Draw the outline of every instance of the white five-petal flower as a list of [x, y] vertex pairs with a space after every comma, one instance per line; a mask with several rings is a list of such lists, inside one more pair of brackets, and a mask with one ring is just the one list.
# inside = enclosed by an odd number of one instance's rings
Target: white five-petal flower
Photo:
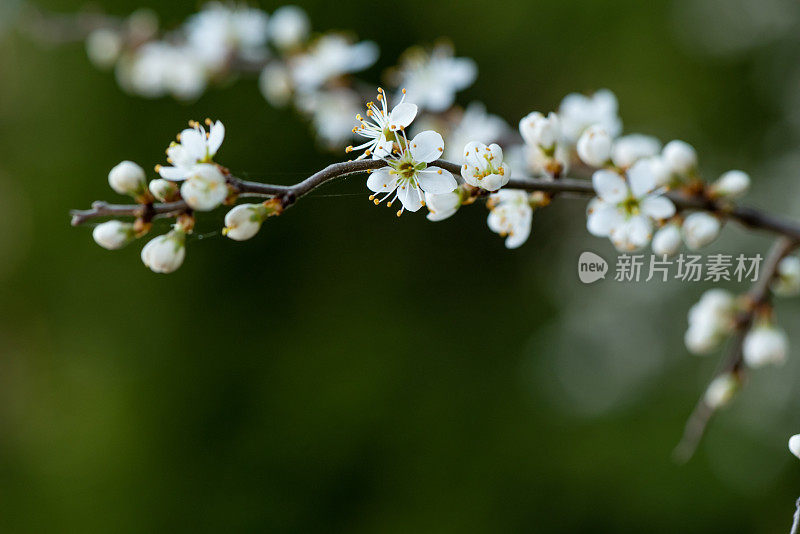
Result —
[[416, 212], [424, 203], [424, 193], [441, 194], [452, 192], [457, 186], [457, 181], [448, 170], [427, 165], [437, 160], [444, 150], [444, 141], [439, 133], [428, 130], [420, 133], [409, 141], [405, 139], [404, 132], [401, 138], [400, 154], [386, 158], [388, 166], [373, 171], [367, 181], [368, 188], [375, 193], [385, 193], [380, 199], [375, 194], [369, 197], [377, 205], [388, 198], [387, 206], [391, 206], [395, 198], [399, 199], [403, 207], [397, 212], [398, 216], [405, 210]]
[[473, 83], [477, 75], [477, 66], [473, 59], [453, 57], [453, 48], [448, 45], [438, 45], [429, 53], [420, 48], [409, 49], [404, 55], [397, 73], [397, 85], [407, 88], [409, 97], [421, 107], [433, 112], [443, 112], [453, 105], [456, 92], [464, 89]]
[[182, 131], [178, 138], [179, 142], [173, 142], [167, 150], [168, 161], [172, 166], [157, 166], [156, 169], [162, 178], [178, 181], [183, 180], [192, 175], [197, 164], [203, 164], [212, 162], [224, 139], [225, 133], [224, 125], [220, 121], [212, 122], [207, 119], [206, 124], [210, 126], [210, 131], [206, 132], [202, 125], [195, 121], [190, 121], [190, 127]]
[[569, 144], [575, 144], [585, 129], [593, 125], [600, 125], [613, 139], [621, 133], [622, 123], [618, 115], [618, 104], [616, 96], [610, 90], [602, 89], [590, 96], [577, 93], [572, 93], [566, 96], [561, 102], [558, 113], [561, 120], [561, 130], [564, 140]]
[[290, 66], [294, 84], [300, 92], [313, 93], [330, 80], [346, 74], [355, 72], [368, 68], [377, 60], [379, 54], [378, 47], [374, 42], [368, 41], [353, 43], [346, 36], [337, 34], [326, 34], [315, 40], [309, 47], [307, 52], [292, 59]]
[[504, 245], [509, 249], [518, 248], [529, 238], [531, 228], [533, 209], [530, 204], [528, 192], [519, 190], [503, 189], [489, 196], [488, 205], [491, 211], [486, 221], [491, 231], [507, 237]]
[[367, 119], [358, 114], [356, 118], [361, 124], [353, 128], [352, 132], [369, 140], [363, 144], [355, 147], [347, 146], [346, 152], [366, 149], [357, 159], [359, 160], [370, 156], [374, 159], [380, 159], [390, 155], [393, 151], [394, 145], [398, 139], [397, 132], [408, 127], [417, 115], [418, 109], [416, 105], [405, 102], [405, 89], [402, 93], [403, 97], [399, 103], [389, 112], [387, 96], [382, 88], [378, 88], [377, 100], [381, 103], [380, 108], [372, 102], [367, 103]]
[[675, 212], [675, 206], [671, 201], [662, 195], [663, 189], [657, 189], [655, 178], [647, 166], [636, 164], [626, 173], [627, 181], [618, 173], [608, 170], [599, 170], [594, 173], [592, 183], [598, 196], [591, 201], [587, 210], [587, 229], [593, 236], [608, 237], [619, 251], [630, 251], [637, 250], [648, 244], [652, 236], [653, 221], [671, 217]]
[[496, 191], [508, 183], [511, 172], [507, 165], [503, 162], [503, 152], [500, 146], [496, 144], [487, 145], [477, 142], [469, 142], [464, 149], [464, 163], [461, 170], [461, 175], [468, 184], [477, 187], [490, 191]]

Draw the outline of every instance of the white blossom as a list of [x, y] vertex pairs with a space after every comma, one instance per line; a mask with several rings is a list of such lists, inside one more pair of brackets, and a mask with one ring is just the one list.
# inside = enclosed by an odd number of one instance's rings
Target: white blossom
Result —
[[345, 149], [348, 153], [357, 150], [366, 150], [356, 159], [362, 159], [370, 156], [374, 159], [381, 159], [391, 154], [398, 139], [398, 131], [406, 129], [412, 122], [418, 113], [418, 107], [414, 104], [405, 102], [406, 94], [403, 90], [401, 101], [389, 111], [388, 98], [382, 88], [378, 88], [377, 99], [380, 103], [380, 107], [373, 102], [367, 102], [366, 118], [358, 114], [355, 119], [361, 124], [353, 128], [352, 132], [369, 140], [357, 147], [349, 146]]
[[461, 150], [468, 142], [473, 141], [484, 143], [490, 143], [507, 137], [510, 128], [506, 121], [497, 115], [487, 113], [485, 105], [479, 102], [472, 102], [463, 111], [454, 127], [446, 135], [446, 146], [444, 158], [451, 161], [461, 158]]
[[616, 96], [610, 91], [606, 89], [602, 89], [590, 96], [574, 93], [567, 95], [561, 102], [558, 114], [560, 118], [563, 137], [568, 144], [574, 145], [587, 127], [594, 125], [600, 125], [613, 139], [621, 133], [622, 123], [618, 115], [618, 104]]
[[653, 237], [651, 246], [654, 253], [659, 256], [675, 256], [679, 251], [682, 244], [682, 239], [680, 226], [674, 223], [668, 223], [655, 232]]
[[248, 240], [257, 234], [267, 214], [267, 210], [263, 204], [239, 204], [228, 212], [225, 217], [225, 227], [222, 233], [229, 238], [238, 241]]
[[287, 5], [279, 8], [272, 13], [269, 22], [269, 38], [278, 48], [287, 49], [295, 48], [301, 45], [308, 37], [310, 30], [310, 23], [307, 14], [302, 8], [292, 5]]
[[791, 453], [800, 458], [800, 433], [795, 435], [791, 436], [788, 442], [788, 447]]
[[704, 401], [707, 406], [713, 410], [716, 410], [728, 404], [736, 393], [740, 385], [737, 377], [731, 373], [724, 373], [714, 378], [707, 388], [704, 397]]
[[720, 176], [718, 180], [711, 184], [710, 191], [713, 195], [733, 199], [738, 198], [746, 194], [750, 186], [750, 178], [748, 174], [740, 170], [732, 170], [726, 172]]
[[298, 108], [311, 116], [311, 123], [318, 140], [326, 147], [330, 149], [335, 149], [351, 139], [353, 132], [353, 118], [360, 109], [360, 103], [358, 95], [352, 90], [345, 88], [334, 89], [312, 94], [305, 93], [300, 95], [297, 102]]
[[157, 237], [148, 242], [143, 248], [141, 252], [141, 259], [146, 266], [156, 273], [171, 273], [178, 269], [183, 263], [185, 256], [185, 233], [177, 228], [168, 233]]
[[577, 151], [578, 155], [583, 162], [594, 167], [603, 167], [608, 163], [611, 157], [612, 143], [612, 138], [602, 126], [594, 125], [587, 128], [581, 135], [577, 143]]
[[718, 218], [705, 212], [696, 212], [691, 214], [684, 220], [682, 229], [684, 241], [689, 248], [693, 250], [697, 250], [712, 243], [718, 236], [721, 230], [721, 224]]
[[449, 171], [429, 164], [440, 158], [444, 148], [444, 141], [439, 133], [432, 131], [423, 131], [409, 141], [403, 138], [400, 147], [400, 154], [386, 158], [388, 166], [373, 171], [367, 181], [368, 188], [375, 193], [385, 193], [380, 199], [375, 195], [370, 196], [376, 205], [388, 199], [387, 205], [391, 206], [395, 198], [399, 198], [403, 207], [397, 212], [398, 216], [405, 210], [416, 212], [424, 204], [424, 193], [441, 194], [452, 192], [457, 186], [457, 181]]
[[628, 168], [641, 159], [655, 157], [661, 152], [661, 142], [655, 137], [639, 134], [630, 134], [622, 137], [615, 140], [613, 145], [611, 158], [615, 166], [622, 168]]
[[198, 211], [211, 211], [220, 205], [228, 197], [228, 190], [225, 177], [215, 164], [196, 164], [189, 175], [182, 184], [180, 192], [182, 197], [191, 208]]
[[314, 41], [307, 52], [294, 58], [290, 65], [295, 86], [302, 92], [314, 92], [328, 81], [343, 75], [360, 71], [369, 67], [378, 59], [378, 46], [369, 40], [353, 44], [344, 36], [337, 34], [326, 34]]
[[475, 81], [477, 74], [477, 67], [475, 61], [469, 58], [461, 58], [453, 57], [453, 50], [451, 46], [441, 44], [434, 47], [430, 54], [421, 48], [412, 48], [405, 53], [396, 74], [397, 85], [406, 89], [410, 99], [422, 108], [435, 112], [445, 111], [453, 105], [456, 93], [468, 87]]
[[464, 163], [461, 170], [461, 175], [469, 185], [491, 191], [496, 191], [508, 183], [511, 173], [510, 169], [503, 161], [503, 152], [500, 146], [496, 144], [487, 145], [476, 142], [470, 142], [464, 148]]
[[208, 80], [208, 74], [204, 65], [193, 49], [185, 46], [178, 46], [159, 41], [147, 43], [137, 49], [131, 57], [117, 64], [117, 77], [121, 86], [128, 91], [147, 98], [156, 98], [170, 94], [179, 100], [194, 100], [205, 90]]
[[108, 250], [115, 250], [123, 247], [136, 238], [132, 223], [126, 223], [116, 220], [112, 220], [100, 224], [95, 227], [92, 232], [93, 238], [98, 245]]
[[172, 142], [167, 150], [167, 160], [172, 166], [157, 166], [157, 172], [165, 179], [178, 181], [183, 180], [194, 173], [194, 169], [197, 164], [203, 164], [212, 162], [224, 139], [225, 133], [224, 125], [219, 121], [213, 123], [209, 120], [210, 129], [208, 134], [202, 125], [195, 121], [190, 121], [190, 128], [184, 129], [179, 136], [179, 142]]
[[238, 56], [246, 60], [257, 61], [266, 57], [265, 46], [268, 34], [268, 15], [261, 10], [241, 5], [228, 5], [216, 2], [205, 4], [201, 11], [188, 19], [185, 26], [188, 44], [195, 52], [206, 68], [212, 71], [221, 71], [230, 59]]
[[662, 195], [663, 190], [657, 188], [654, 177], [647, 168], [637, 164], [627, 171], [627, 181], [616, 172], [608, 170], [597, 170], [592, 177], [593, 186], [598, 196], [591, 201], [587, 209], [587, 229], [593, 236], [608, 237], [619, 251], [631, 251], [640, 249], [650, 242], [654, 220], [666, 219], [675, 214], [675, 207], [671, 201]]
[[697, 354], [707, 354], [716, 349], [724, 338], [732, 332], [735, 326], [736, 301], [733, 295], [723, 289], [712, 289], [704, 293], [699, 301], [690, 308], [688, 315], [689, 326], [685, 335], [685, 343], [690, 352]]
[[784, 331], [776, 326], [767, 323], [763, 323], [756, 326], [749, 331], [744, 340], [742, 348], [744, 360], [747, 365], [752, 368], [757, 368], [772, 364], [780, 365], [784, 363], [786, 359], [788, 351], [788, 339]]
[[776, 273], [776, 277], [771, 286], [772, 291], [781, 296], [794, 296], [800, 294], [800, 259], [796, 256], [787, 256], [779, 262]]
[[109, 68], [113, 66], [119, 57], [123, 46], [123, 40], [119, 32], [108, 28], [99, 28], [91, 32], [86, 39], [86, 51], [90, 61], [97, 67], [103, 69]]
[[159, 179], [150, 180], [149, 189], [154, 198], [162, 202], [168, 202], [174, 200], [179, 191], [179, 188], [175, 182], [168, 180], [159, 178]]
[[508, 249], [515, 249], [522, 245], [530, 236], [533, 210], [530, 203], [528, 193], [524, 191], [507, 189], [502, 189], [489, 197], [488, 205], [491, 211], [487, 219], [490, 230], [502, 236], [506, 236], [505, 245]]
[[532, 147], [537, 147], [545, 152], [552, 152], [561, 135], [561, 125], [559, 116], [552, 112], [545, 116], [539, 112], [532, 112], [519, 121], [519, 130], [526, 144]]
[[136, 163], [129, 161], [123, 161], [111, 169], [108, 175], [108, 182], [111, 188], [117, 193], [126, 195], [135, 196], [142, 194], [146, 189], [146, 180], [145, 171]]
[[663, 149], [662, 156], [669, 169], [675, 174], [682, 176], [689, 176], [696, 170], [697, 164], [697, 155], [695, 149], [686, 142], [678, 140], [672, 140]]
[[437, 194], [425, 193], [425, 205], [428, 209], [427, 219], [431, 221], [440, 221], [446, 219], [455, 214], [461, 205], [462, 199], [460, 190], [458, 188], [449, 193]]
[[571, 156], [570, 147], [560, 142], [561, 136], [561, 125], [559, 116], [552, 112], [545, 116], [539, 112], [532, 112], [519, 121], [519, 129], [526, 146], [525, 159], [528, 164], [522, 168], [527, 168], [536, 174], [541, 174], [551, 177], [567, 170]]
[[293, 84], [290, 71], [282, 64], [274, 62], [267, 65], [260, 74], [258, 83], [260, 91], [269, 104], [275, 107], [283, 107], [287, 105], [291, 99], [293, 88]]

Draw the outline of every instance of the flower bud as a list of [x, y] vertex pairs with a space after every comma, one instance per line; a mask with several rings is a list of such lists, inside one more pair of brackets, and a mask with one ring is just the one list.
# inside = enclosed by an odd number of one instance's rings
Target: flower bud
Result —
[[622, 168], [628, 168], [641, 159], [654, 157], [658, 155], [661, 148], [661, 144], [659, 140], [654, 137], [640, 134], [631, 134], [621, 137], [614, 141], [612, 152], [612, 160], [615, 166]]
[[179, 191], [178, 185], [172, 181], [159, 178], [159, 179], [150, 180], [149, 189], [152, 195], [161, 202], [169, 202], [177, 198]]
[[733, 373], [725, 373], [714, 378], [707, 388], [704, 397], [704, 401], [713, 411], [722, 407], [728, 404], [738, 390], [740, 384], [738, 379]]
[[540, 147], [543, 151], [551, 151], [561, 136], [559, 117], [551, 111], [546, 118], [541, 112], [532, 112], [522, 119], [519, 124], [520, 133], [528, 145]]
[[196, 211], [211, 211], [220, 205], [229, 196], [225, 178], [221, 171], [213, 164], [198, 164], [193, 167], [191, 175], [186, 179], [181, 187], [181, 195], [188, 205]]
[[788, 442], [788, 446], [791, 453], [800, 458], [800, 434], [796, 434], [791, 437]]
[[91, 32], [86, 39], [86, 51], [90, 61], [97, 67], [103, 69], [112, 67], [118, 58], [122, 49], [123, 42], [121, 36], [117, 31], [106, 28], [100, 28]]
[[440, 221], [446, 219], [455, 214], [461, 204], [461, 198], [460, 189], [457, 189], [450, 193], [438, 194], [425, 193], [425, 204], [429, 211], [426, 218], [431, 221]]
[[236, 206], [227, 213], [225, 217], [225, 227], [223, 230], [223, 234], [232, 239], [238, 241], [248, 240], [257, 234], [267, 214], [267, 211], [263, 204], [242, 204]]
[[716, 349], [719, 344], [733, 329], [735, 325], [736, 301], [733, 295], [723, 289], [713, 289], [705, 292], [697, 303], [692, 306], [688, 313], [689, 327], [685, 335], [684, 341], [690, 352], [697, 354], [706, 354]]
[[108, 180], [109, 184], [113, 190], [120, 194], [136, 196], [144, 192], [146, 188], [145, 177], [145, 172], [140, 166], [133, 162], [129, 161], [123, 161], [109, 171]]
[[750, 186], [750, 178], [748, 174], [739, 170], [730, 170], [721, 175], [719, 179], [710, 186], [710, 192], [715, 196], [730, 198], [738, 198], [746, 194]]
[[771, 288], [774, 293], [781, 296], [792, 296], [800, 294], [800, 258], [793, 256], [789, 256], [784, 258], [779, 262], [776, 273], [776, 278], [773, 282]]
[[683, 237], [686, 244], [691, 250], [696, 250], [709, 244], [715, 240], [719, 234], [721, 229], [721, 224], [718, 218], [704, 212], [696, 212], [691, 214], [684, 220], [683, 227]]
[[100, 224], [95, 227], [92, 233], [94, 239], [98, 245], [108, 250], [115, 250], [123, 247], [135, 239], [134, 225], [130, 223], [125, 223], [116, 220], [112, 220]]
[[768, 323], [763, 323], [750, 330], [744, 340], [742, 349], [745, 363], [752, 368], [757, 368], [771, 364], [784, 364], [788, 351], [788, 339], [785, 333], [780, 328]]
[[698, 322], [690, 324], [685, 334], [684, 341], [687, 348], [692, 354], [703, 355], [708, 354], [714, 351], [719, 345], [722, 339], [719, 332], [711, 322]]
[[653, 237], [651, 246], [654, 253], [659, 256], [673, 256], [679, 252], [682, 244], [680, 227], [674, 223], [668, 223], [658, 230]]
[[697, 165], [697, 155], [695, 149], [689, 144], [679, 140], [673, 140], [666, 145], [661, 153], [670, 170], [677, 174], [685, 176], [693, 173]]
[[490, 191], [496, 191], [507, 184], [512, 173], [503, 160], [503, 152], [499, 145], [495, 144], [487, 145], [477, 142], [468, 142], [464, 148], [464, 163], [461, 169], [461, 177], [470, 185]]
[[268, 33], [272, 41], [277, 47], [285, 49], [297, 47], [307, 38], [310, 30], [310, 23], [307, 15], [304, 10], [299, 7], [291, 5], [281, 7], [274, 11], [269, 20], [268, 27]]
[[173, 230], [168, 233], [157, 237], [148, 242], [141, 251], [141, 258], [143, 263], [155, 273], [171, 273], [178, 269], [183, 263], [185, 256], [185, 232], [178, 230]]
[[605, 129], [598, 125], [594, 125], [586, 129], [582, 134], [577, 143], [577, 152], [582, 161], [591, 166], [598, 167], [602, 167], [611, 159], [612, 139]]

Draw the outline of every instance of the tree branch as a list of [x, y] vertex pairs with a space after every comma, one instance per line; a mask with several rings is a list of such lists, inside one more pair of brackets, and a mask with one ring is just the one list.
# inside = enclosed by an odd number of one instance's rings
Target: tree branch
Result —
[[[381, 160], [359, 160], [332, 164], [302, 181], [290, 186], [274, 185], [247, 181], [231, 176], [227, 179], [234, 194], [279, 198], [285, 207], [291, 206], [301, 197], [330, 181], [337, 178], [384, 167], [388, 164]], [[800, 241], [800, 224], [749, 207], [731, 206], [698, 196], [691, 196], [679, 191], [672, 191], [667, 194], [679, 210], [695, 209], [708, 211], [723, 217], [732, 219], [749, 228], [765, 230]], [[113, 216], [147, 217], [156, 218], [187, 211], [188, 207], [185, 202], [155, 203], [151, 205], [116, 205], [98, 201], [93, 204], [90, 210], [71, 210], [72, 224], [76, 226], [98, 217]], [[538, 178], [511, 178], [505, 188], [554, 193], [570, 193], [586, 197], [595, 196], [591, 181], [566, 178], [555, 181]], [[433, 163], [456, 175], [460, 174], [461, 166], [441, 159]]]
[[[730, 343], [727, 353], [714, 373], [712, 379], [730, 373], [742, 374], [743, 370], [743, 342], [753, 323], [757, 309], [770, 301], [770, 285], [776, 276], [780, 261], [800, 244], [796, 238], [780, 237], [774, 244], [766, 260], [761, 276], [747, 294], [748, 304], [748, 309], [737, 317], [736, 329]], [[684, 463], [690, 460], [703, 436], [708, 425], [715, 412], [714, 408], [705, 403], [705, 391], [686, 422], [683, 436], [673, 452], [673, 457], [677, 463]]]

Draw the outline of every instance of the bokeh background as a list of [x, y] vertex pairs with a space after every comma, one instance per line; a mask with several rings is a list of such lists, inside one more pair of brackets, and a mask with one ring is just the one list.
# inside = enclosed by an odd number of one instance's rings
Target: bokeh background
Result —
[[[9, 28], [0, 37], [0, 529], [4, 532], [787, 532], [800, 486], [800, 463], [786, 451], [786, 438], [800, 430], [798, 359], [754, 375], [746, 391], [714, 421], [694, 460], [679, 467], [669, 457], [716, 361], [689, 356], [682, 345], [688, 307], [707, 286], [703, 284], [579, 284], [574, 270], [583, 249], [615, 257], [609, 243], [586, 236], [583, 203], [564, 201], [535, 215], [532, 238], [512, 253], [485, 227], [486, 210], [478, 205], [441, 224], [371, 206], [361, 177], [350, 178], [305, 199], [246, 244], [220, 237], [221, 213], [203, 219], [178, 274], [156, 276], [141, 265], [138, 245], [112, 254], [93, 244], [89, 228], [70, 228], [67, 211], [99, 198], [113, 199], [105, 175], [122, 158], [149, 166], [162, 160], [165, 145], [189, 118], [220, 117], [229, 133], [219, 159], [240, 176], [291, 184], [335, 159], [315, 149], [307, 127], [292, 111], [269, 108], [251, 79], [211, 90], [191, 105], [125, 96], [111, 76], [90, 66], [81, 45], [47, 48]], [[528, 111], [555, 109], [565, 93], [609, 87], [618, 95], [626, 130], [685, 140], [699, 148], [703, 172], [711, 178], [730, 168], [744, 168], [755, 178], [751, 203], [800, 217], [798, 195], [800, 71], [799, 4], [789, 0], [586, 0], [438, 3], [416, 0], [393, 4], [302, 1], [316, 30], [351, 29], [381, 45], [381, 60], [364, 76], [376, 83], [405, 47], [446, 37], [480, 65], [477, 83], [458, 97], [462, 105], [478, 99], [513, 124]], [[198, 6], [149, 0], [103, 0], [94, 4], [121, 16], [143, 6], [155, 8], [166, 26], [179, 23]], [[770, 240], [731, 226], [710, 251], [766, 253]], [[797, 347], [798, 303], [780, 302], [778, 316]], [[51, 10], [77, 11], [80, 0], [41, 0]], [[264, 0], [259, 5], [270, 12], [280, 4]]]

